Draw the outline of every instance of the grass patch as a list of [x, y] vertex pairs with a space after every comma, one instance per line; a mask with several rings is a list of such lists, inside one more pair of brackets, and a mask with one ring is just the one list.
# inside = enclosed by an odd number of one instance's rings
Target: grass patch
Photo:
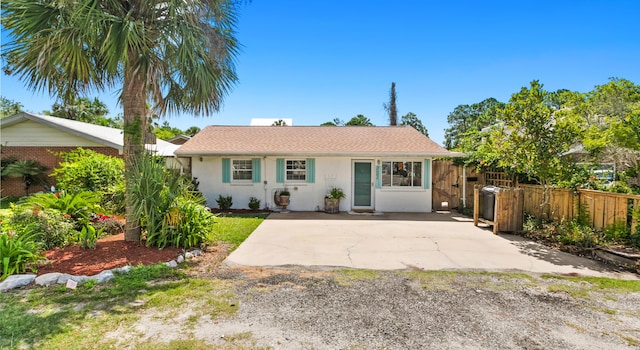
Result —
[[459, 288], [482, 288], [494, 290], [510, 290], [518, 288], [521, 286], [528, 286], [533, 284], [535, 280], [532, 276], [522, 273], [477, 272], [473, 271], [416, 271], [412, 272], [405, 272], [404, 274], [419, 281], [423, 289], [428, 290], [438, 290], [452, 292], [457, 292]]
[[[210, 349], [229, 350], [263, 350], [274, 349], [271, 347], [260, 347], [256, 345], [255, 341], [251, 340], [252, 336], [250, 332], [245, 333], [240, 333], [238, 338], [234, 335], [224, 338], [228, 343], [216, 344], [213, 346], [212, 344], [208, 344], [202, 340], [191, 339], [187, 340], [174, 340], [168, 343], [164, 343], [155, 341], [148, 341], [141, 343], [134, 347], [135, 350], [206, 350]], [[245, 339], [245, 334], [249, 334], [249, 338]], [[233, 340], [226, 339], [228, 338], [233, 338]]]
[[370, 281], [376, 279], [380, 277], [380, 273], [378, 271], [361, 269], [355, 270], [346, 269], [338, 271], [335, 278], [337, 283], [342, 286], [347, 286], [351, 285], [355, 281]]
[[640, 346], [640, 340], [638, 340], [632, 337], [626, 336], [617, 332], [614, 332], [612, 333], [616, 335], [627, 342], [629, 346], [636, 347]]
[[601, 277], [570, 277], [545, 274], [540, 277], [547, 279], [553, 279], [569, 281], [578, 284], [583, 288], [589, 291], [615, 293], [619, 293], [640, 292], [640, 281], [636, 280], [624, 280]]
[[254, 214], [250, 217], [243, 216], [248, 214], [242, 215], [220, 216], [215, 218], [216, 224], [214, 230], [214, 240], [221, 241], [231, 244], [231, 251], [235, 250], [240, 245], [264, 220], [267, 214]]
[[[237, 309], [228, 302], [234, 297], [227, 282], [216, 280], [187, 279], [180, 271], [159, 264], [152, 266], [142, 266], [133, 268], [129, 273], [119, 274], [111, 281], [98, 285], [81, 285], [75, 290], [54, 287], [42, 288], [0, 294], [0, 349], [36, 348], [49, 349], [94, 348], [115, 348], [120, 339], [103, 336], [117, 329], [126, 329], [128, 334], [134, 333], [130, 328], [140, 317], [141, 311], [155, 310], [164, 315], [192, 310], [213, 317], [231, 314]], [[181, 349], [181, 343], [176, 343], [169, 348]]]
[[561, 292], [566, 293], [575, 299], [583, 298], [586, 299], [590, 299], [588, 291], [578, 286], [562, 284], [552, 284], [547, 287], [547, 291], [551, 293], [557, 292]]
[[570, 327], [574, 329], [580, 333], [586, 333], [587, 331], [586, 329], [580, 326], [570, 322], [566, 322], [565, 324]]

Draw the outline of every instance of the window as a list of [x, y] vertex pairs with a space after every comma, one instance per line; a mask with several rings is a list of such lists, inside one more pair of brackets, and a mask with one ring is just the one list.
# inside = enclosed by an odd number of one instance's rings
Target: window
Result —
[[287, 181], [301, 182], [305, 182], [307, 178], [307, 164], [306, 160], [286, 160], [285, 166], [286, 180]]
[[253, 162], [251, 159], [247, 159], [237, 160], [235, 158], [232, 162], [232, 179], [235, 181], [251, 181], [253, 178]]
[[396, 187], [400, 186], [411, 187], [422, 187], [422, 162], [406, 161], [383, 161], [381, 170], [382, 178], [382, 187]]

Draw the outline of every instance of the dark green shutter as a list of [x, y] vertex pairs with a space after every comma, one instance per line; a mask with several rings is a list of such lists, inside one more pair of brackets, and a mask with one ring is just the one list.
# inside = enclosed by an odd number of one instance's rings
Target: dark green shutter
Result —
[[284, 158], [277, 158], [276, 161], [276, 182], [283, 183], [284, 183], [285, 175], [285, 163]]
[[261, 159], [259, 158], [253, 158], [252, 161], [252, 179], [254, 183], [258, 183], [261, 182]]
[[222, 158], [222, 182], [225, 183], [230, 183], [231, 177], [231, 162], [230, 158]]
[[307, 183], [315, 183], [315, 159], [313, 158], [308, 158], [306, 159], [307, 177]]
[[425, 189], [429, 189], [431, 184], [431, 160], [429, 159], [425, 159], [424, 162], [424, 179], [423, 186]]

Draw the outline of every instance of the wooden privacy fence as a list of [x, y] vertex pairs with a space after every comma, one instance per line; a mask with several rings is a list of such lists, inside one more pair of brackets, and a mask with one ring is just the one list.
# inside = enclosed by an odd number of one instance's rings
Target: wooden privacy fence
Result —
[[[473, 190], [474, 196], [474, 225], [478, 226], [479, 221], [493, 227], [493, 233], [504, 232], [514, 232], [521, 231], [523, 226], [523, 194], [524, 190], [520, 188], [501, 188], [496, 192], [494, 192], [493, 200], [487, 198], [482, 193], [482, 185], [476, 185]], [[488, 212], [493, 213], [492, 217], [484, 217], [488, 205], [494, 205]]]
[[544, 191], [542, 186], [521, 184], [517, 187], [524, 189], [524, 212], [533, 216], [545, 218], [558, 222], [571, 220], [579, 214], [579, 208], [583, 208], [592, 227], [599, 230], [620, 222], [624, 223], [634, 232], [638, 232], [638, 216], [631, 214], [640, 210], [640, 195], [632, 195], [582, 189], [575, 191], [568, 189], [550, 189], [548, 205], [542, 207]]

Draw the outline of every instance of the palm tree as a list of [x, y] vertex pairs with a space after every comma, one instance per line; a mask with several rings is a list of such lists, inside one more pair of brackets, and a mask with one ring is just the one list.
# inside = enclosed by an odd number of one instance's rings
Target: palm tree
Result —
[[127, 221], [124, 238], [137, 241], [140, 237], [139, 226], [132, 214], [130, 190], [133, 179], [134, 161], [144, 149], [143, 143], [149, 111], [146, 102], [151, 101], [154, 114], [162, 115], [183, 111], [199, 115], [219, 111], [222, 101], [236, 81], [235, 63], [238, 47], [234, 32], [238, 2], [233, 0], [89, 0], [59, 1], [5, 0], [2, 5], [2, 25], [10, 31], [11, 41], [5, 44], [5, 70], [25, 81], [29, 88], [57, 95], [65, 101], [76, 95], [119, 87], [124, 116], [124, 155], [127, 178]]
[[42, 177], [48, 169], [48, 168], [42, 165], [36, 160], [18, 160], [11, 163], [2, 169], [1, 177], [22, 178], [22, 180], [25, 192], [25, 196], [29, 196], [29, 190], [32, 184], [37, 183], [44, 184]]

